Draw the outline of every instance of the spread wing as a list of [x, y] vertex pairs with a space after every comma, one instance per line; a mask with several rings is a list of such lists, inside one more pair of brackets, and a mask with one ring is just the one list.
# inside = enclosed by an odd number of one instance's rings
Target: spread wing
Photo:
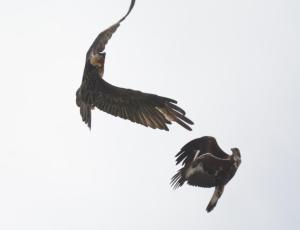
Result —
[[89, 49], [87, 53], [87, 58], [90, 58], [91, 55], [94, 54], [103, 52], [108, 41], [109, 41], [113, 34], [117, 29], [120, 25], [120, 24], [129, 14], [134, 6], [135, 2], [135, 0], [131, 0], [131, 4], [125, 16], [119, 20], [119, 21], [100, 33], [96, 38]]
[[219, 146], [217, 143], [216, 139], [213, 137], [206, 136], [199, 138], [191, 141], [182, 147], [182, 148], [179, 153], [176, 154], [176, 164], [182, 163], [184, 165], [192, 162], [196, 156], [197, 155], [198, 156], [206, 153], [210, 153], [217, 157], [222, 158], [227, 158], [228, 156]]
[[173, 121], [177, 123], [188, 130], [191, 130], [190, 125], [194, 123], [185, 116], [185, 111], [176, 105], [176, 101], [172, 99], [152, 94], [144, 93], [139, 91], [117, 87], [110, 84], [103, 80], [98, 78], [97, 81], [97, 94], [94, 99], [93, 105], [99, 109], [112, 115], [117, 116], [148, 127], [168, 130], [167, 125]]

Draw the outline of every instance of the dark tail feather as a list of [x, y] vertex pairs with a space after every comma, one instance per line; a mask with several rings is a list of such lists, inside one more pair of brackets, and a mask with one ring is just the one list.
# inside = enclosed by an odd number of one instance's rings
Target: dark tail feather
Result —
[[213, 210], [217, 203], [219, 198], [220, 198], [224, 190], [224, 186], [216, 186], [215, 189], [214, 193], [206, 209], [207, 212], [209, 212]]
[[128, 11], [124, 17], [119, 20], [119, 23], [126, 19], [127, 16], [129, 15], [135, 4], [135, 0], [131, 0], [131, 3], [129, 8]]
[[171, 178], [171, 182], [170, 183], [174, 190], [180, 187], [184, 184], [185, 180], [184, 175], [183, 177], [184, 168], [180, 169], [179, 169], [177, 173]]
[[91, 108], [90, 106], [85, 104], [86, 103], [81, 103], [80, 108], [80, 112], [83, 122], [87, 124], [90, 129], [91, 129]]

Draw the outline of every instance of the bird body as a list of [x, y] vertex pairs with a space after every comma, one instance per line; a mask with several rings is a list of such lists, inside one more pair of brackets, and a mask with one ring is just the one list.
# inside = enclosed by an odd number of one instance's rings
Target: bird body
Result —
[[219, 158], [210, 153], [206, 153], [198, 157], [187, 167], [185, 177], [187, 179], [187, 183], [191, 185], [203, 187], [214, 187], [218, 184], [222, 185], [226, 185], [229, 181], [234, 175], [237, 169], [234, 164], [234, 159], [231, 157], [224, 159]]
[[176, 105], [177, 101], [169, 98], [143, 92], [114, 86], [103, 80], [104, 68], [106, 53], [104, 52], [106, 44], [120, 25], [120, 24], [130, 13], [136, 1], [132, 0], [128, 11], [125, 16], [116, 23], [100, 33], [96, 38], [87, 52], [86, 57], [86, 62], [81, 85], [76, 93], [76, 103], [79, 108], [80, 106], [80, 113], [83, 121], [91, 128], [91, 110], [95, 108], [95, 107], [114, 116], [120, 117], [142, 125], [156, 129], [169, 130], [167, 125], [176, 122], [187, 130], [191, 130], [190, 125], [194, 123], [185, 116], [185, 111]]
[[215, 138], [206, 136], [194, 140], [185, 145], [176, 156], [176, 160], [177, 164], [182, 163], [183, 167], [172, 177], [171, 184], [175, 190], [186, 182], [190, 185], [194, 186], [211, 188], [209, 187], [215, 187], [215, 192], [207, 209], [207, 211], [211, 211], [216, 204], [219, 198], [222, 194], [225, 186], [234, 176], [241, 162], [241, 157], [239, 149], [235, 148], [232, 149], [232, 155], [226, 154], [218, 145]]

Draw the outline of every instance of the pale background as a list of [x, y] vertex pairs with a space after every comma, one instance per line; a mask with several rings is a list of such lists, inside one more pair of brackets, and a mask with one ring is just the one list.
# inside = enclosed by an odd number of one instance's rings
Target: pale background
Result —
[[[82, 123], [75, 102], [75, 92], [80, 84], [84, 65], [85, 53], [97, 34], [123, 16], [129, 6], [130, 0], [42, 1], [2, 0], [0, 4], [1, 119], [0, 174], [0, 230], [57, 230], [106, 229], [110, 230], [199, 229], [300, 229], [299, 211], [300, 197], [299, 142], [300, 114], [299, 103], [300, 77], [300, 2], [296, 0], [225, 0], [195, 1], [165, 0], [137, 1], [133, 12], [121, 26], [107, 47], [105, 79], [113, 84], [158, 94], [176, 99], [195, 123], [192, 133], [172, 124], [170, 132], [154, 130], [97, 111], [93, 112], [92, 132]], [[236, 175], [228, 185], [215, 210], [207, 215], [205, 208], [214, 190], [185, 186], [174, 192], [169, 185], [169, 180], [176, 171], [174, 156], [187, 141], [205, 135], [214, 135], [225, 152], [229, 152], [231, 147], [239, 147], [242, 154], [242, 164]]]

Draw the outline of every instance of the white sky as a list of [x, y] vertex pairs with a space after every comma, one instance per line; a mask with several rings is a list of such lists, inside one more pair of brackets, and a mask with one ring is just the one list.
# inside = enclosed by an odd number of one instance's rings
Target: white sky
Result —
[[[84, 64], [85, 53], [97, 34], [123, 16], [129, 6], [130, 0], [42, 1], [0, 1], [0, 24], [1, 32], [0, 55], [1, 95], [0, 198], [0, 229], [11, 230], [21, 230], [141, 229], [145, 230], [162, 229], [252, 229], [299, 229], [300, 225], [298, 214], [300, 185], [298, 164], [300, 159], [298, 149], [299, 134], [300, 48], [300, 2], [296, 0], [226, 0], [195, 1], [165, 0], [137, 1], [132, 13], [122, 25], [107, 46], [105, 79], [114, 84], [170, 97], [176, 99], [195, 123], [191, 133], [176, 125], [171, 126], [170, 132], [149, 129], [98, 111], [93, 112], [92, 132], [82, 123], [75, 101], [75, 91], [80, 85]], [[214, 190], [185, 186], [174, 192], [169, 185], [169, 180], [176, 171], [174, 156], [187, 141], [205, 135], [214, 135], [223, 149], [229, 153], [230, 147], [239, 147], [242, 154], [242, 163], [236, 175], [227, 187], [215, 210], [207, 215], [205, 208]]]

